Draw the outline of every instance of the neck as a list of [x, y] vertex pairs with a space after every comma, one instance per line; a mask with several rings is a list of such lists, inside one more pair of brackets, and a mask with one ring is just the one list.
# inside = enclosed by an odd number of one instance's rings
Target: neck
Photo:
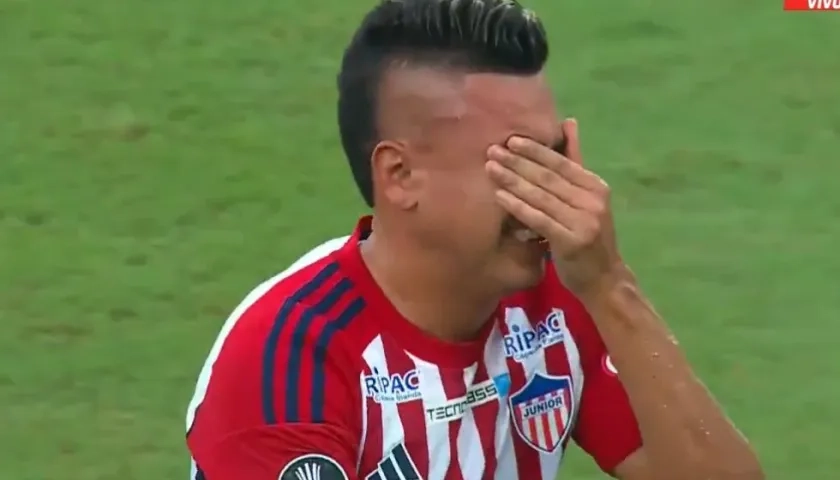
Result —
[[430, 252], [377, 227], [361, 247], [362, 256], [371, 274], [390, 301], [406, 319], [431, 335], [445, 341], [468, 341], [474, 339], [496, 309], [499, 298], [469, 290], [469, 286], [475, 284], [475, 278], [452, 267], [453, 262], [436, 252]]

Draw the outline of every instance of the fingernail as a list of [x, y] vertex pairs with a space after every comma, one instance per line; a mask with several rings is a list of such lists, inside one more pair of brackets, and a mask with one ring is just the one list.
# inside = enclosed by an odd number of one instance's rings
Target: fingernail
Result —
[[504, 148], [498, 145], [492, 145], [488, 150], [488, 156], [495, 158], [500, 158], [504, 156], [505, 152]]
[[524, 145], [525, 141], [522, 137], [515, 136], [511, 137], [510, 137], [507, 143], [509, 147], [514, 148], [521, 147]]

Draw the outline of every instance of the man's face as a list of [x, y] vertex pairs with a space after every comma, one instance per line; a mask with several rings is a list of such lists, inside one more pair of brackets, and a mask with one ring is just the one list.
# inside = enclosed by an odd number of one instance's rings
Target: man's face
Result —
[[417, 205], [405, 214], [413, 217], [405, 223], [424, 248], [433, 249], [480, 284], [480, 290], [510, 292], [535, 285], [542, 277], [545, 247], [537, 242], [516, 238], [525, 228], [494, 201], [496, 187], [485, 170], [488, 147], [503, 144], [513, 135], [522, 135], [552, 146], [560, 139], [559, 122], [552, 95], [543, 75], [519, 76], [492, 74], [445, 75], [433, 72], [420, 72], [409, 80], [422, 89], [416, 102], [403, 102], [404, 110], [395, 112], [398, 104], [388, 107], [394, 117], [399, 116], [412, 124], [412, 130], [406, 125], [399, 130], [407, 131], [403, 154], [412, 178], [409, 189]]

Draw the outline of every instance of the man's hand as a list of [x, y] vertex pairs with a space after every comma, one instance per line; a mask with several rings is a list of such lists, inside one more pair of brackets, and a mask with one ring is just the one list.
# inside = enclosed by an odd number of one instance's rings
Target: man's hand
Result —
[[510, 138], [504, 147], [495, 145], [488, 150], [487, 170], [500, 187], [495, 194], [499, 204], [516, 218], [548, 241], [564, 284], [580, 297], [584, 297], [614, 273], [624, 271], [618, 250], [610, 205], [610, 188], [601, 178], [583, 167], [577, 121], [571, 118], [560, 125], [567, 145], [565, 155], [527, 138], [516, 136]]
[[642, 436], [643, 446], [617, 466], [614, 473], [623, 480], [764, 480], [760, 463], [746, 440], [733, 425], [700, 380], [695, 375], [670, 331], [643, 294], [619, 256], [610, 209], [609, 188], [599, 177], [583, 167], [576, 121], [568, 120], [561, 124], [567, 147], [564, 155], [526, 138], [513, 137], [503, 146], [493, 146], [488, 152], [487, 171], [500, 187], [496, 194], [498, 202], [517, 219], [549, 241], [561, 280], [583, 303], [590, 314], [615, 366], [628, 396]]

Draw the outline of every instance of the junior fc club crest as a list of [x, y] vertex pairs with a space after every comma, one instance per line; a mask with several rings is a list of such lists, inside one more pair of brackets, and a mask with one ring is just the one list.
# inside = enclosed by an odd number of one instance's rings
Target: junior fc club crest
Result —
[[544, 453], [553, 453], [562, 445], [568, 436], [574, 416], [574, 393], [570, 376], [554, 376], [536, 373], [523, 387], [509, 397], [512, 420], [520, 436], [532, 447]]

